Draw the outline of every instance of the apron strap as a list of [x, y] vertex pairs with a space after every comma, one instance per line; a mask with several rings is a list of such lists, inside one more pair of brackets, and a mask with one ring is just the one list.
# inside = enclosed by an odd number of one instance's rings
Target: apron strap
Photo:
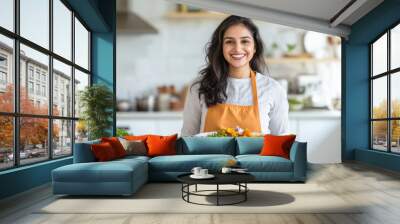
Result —
[[254, 71], [251, 71], [250, 76], [251, 78], [252, 92], [253, 106], [255, 106], [258, 112], [258, 99], [257, 92], [256, 79], [256, 75]]

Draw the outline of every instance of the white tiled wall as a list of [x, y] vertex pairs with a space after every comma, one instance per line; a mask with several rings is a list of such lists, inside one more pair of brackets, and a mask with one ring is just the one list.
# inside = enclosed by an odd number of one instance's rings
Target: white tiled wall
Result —
[[[158, 34], [126, 35], [119, 33], [117, 35], [117, 99], [127, 99], [157, 91], [155, 86], [173, 84], [179, 89], [193, 79], [205, 62], [205, 46], [215, 29], [223, 19], [166, 19], [165, 16], [167, 12], [175, 10], [175, 4], [164, 0], [133, 0], [130, 8], [139, 15], [158, 29]], [[304, 31], [258, 21], [255, 21], [260, 29], [264, 41], [268, 50], [272, 42], [276, 42], [284, 48], [287, 42], [300, 42], [300, 35]], [[299, 49], [302, 44], [298, 44]]]

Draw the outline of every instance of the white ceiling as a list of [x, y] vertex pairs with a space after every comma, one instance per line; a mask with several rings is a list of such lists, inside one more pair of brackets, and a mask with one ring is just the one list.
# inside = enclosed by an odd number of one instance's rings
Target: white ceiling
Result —
[[352, 0], [297, 0], [299, 1], [293, 0], [252, 0], [248, 1], [244, 0], [225, 0], [228, 2], [233, 2], [245, 4], [254, 6], [259, 7], [273, 9], [280, 11], [291, 13], [299, 15], [312, 17], [320, 19], [329, 20]]
[[[363, 16], [384, 1], [382, 0], [169, 0], [171, 1], [195, 6], [214, 11], [244, 16], [269, 22], [293, 27], [346, 37], [350, 34], [352, 25]], [[339, 14], [338, 13], [349, 4], [348, 8]]]

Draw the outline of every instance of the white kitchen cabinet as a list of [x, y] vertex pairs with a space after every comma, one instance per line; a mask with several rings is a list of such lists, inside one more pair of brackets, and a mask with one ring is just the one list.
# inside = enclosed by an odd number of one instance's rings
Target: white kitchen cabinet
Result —
[[[307, 141], [307, 150], [308, 162], [313, 163], [341, 163], [341, 124], [340, 111], [301, 111], [299, 112], [289, 112], [289, 126], [290, 132], [296, 134], [296, 141]], [[182, 112], [119, 112], [117, 115], [117, 127], [126, 129], [131, 133], [135, 135], [150, 134], [168, 135], [180, 133], [182, 125]]]
[[125, 129], [130, 133], [136, 135], [150, 134], [167, 135], [171, 135], [177, 133], [179, 134], [181, 130], [183, 121], [182, 120], [182, 116], [180, 112], [126, 112], [122, 113], [117, 113], [117, 127]]
[[340, 114], [329, 114], [325, 117], [309, 115], [305, 116], [300, 116], [297, 114], [290, 117], [290, 126], [291, 132], [296, 134], [296, 140], [302, 142], [307, 142], [307, 152], [308, 162], [313, 163], [341, 163], [341, 133]]

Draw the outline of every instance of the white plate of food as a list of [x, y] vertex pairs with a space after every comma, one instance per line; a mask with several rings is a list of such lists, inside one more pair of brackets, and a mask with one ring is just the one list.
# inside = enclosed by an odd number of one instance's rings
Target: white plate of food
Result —
[[212, 174], [202, 175], [197, 175], [193, 174], [189, 176], [191, 177], [189, 178], [198, 179], [210, 179], [216, 177]]

